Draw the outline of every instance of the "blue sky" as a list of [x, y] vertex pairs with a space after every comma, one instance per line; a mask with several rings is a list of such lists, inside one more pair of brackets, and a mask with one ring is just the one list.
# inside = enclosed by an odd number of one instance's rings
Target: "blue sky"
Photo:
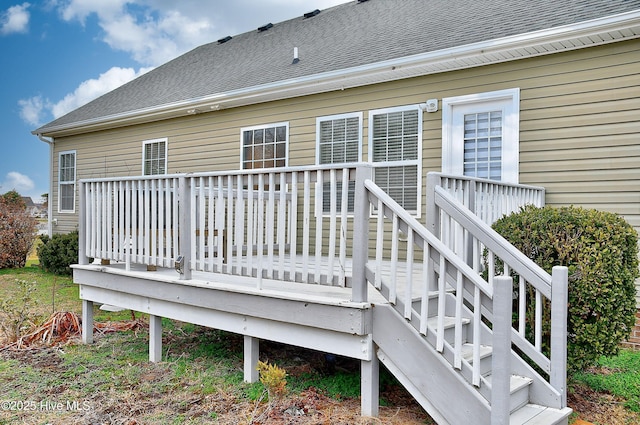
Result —
[[38, 202], [42, 194], [49, 192], [49, 146], [30, 133], [36, 128], [123, 84], [141, 74], [199, 45], [254, 29], [269, 22], [274, 23], [298, 16], [315, 9], [324, 9], [349, 0], [59, 0], [25, 1], [0, 0], [0, 49], [3, 58], [0, 73], [2, 88], [0, 99], [0, 125], [3, 130], [0, 159], [0, 194], [14, 189]]

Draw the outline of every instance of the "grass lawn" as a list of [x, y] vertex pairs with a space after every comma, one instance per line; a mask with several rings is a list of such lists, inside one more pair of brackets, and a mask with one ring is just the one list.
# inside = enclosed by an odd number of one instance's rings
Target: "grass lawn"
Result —
[[[336, 364], [328, 362], [322, 353], [265, 341], [261, 341], [261, 360], [285, 369], [287, 394], [270, 397], [262, 383], [248, 384], [243, 382], [242, 364], [243, 336], [189, 324], [163, 319], [163, 361], [155, 364], [148, 362], [148, 333], [147, 329], [96, 335], [93, 345], [74, 343], [61, 346], [21, 350], [0, 348], [0, 425], [17, 424], [265, 424], [433, 424], [432, 420], [383, 367], [381, 371], [381, 407], [379, 419], [360, 418], [360, 388], [359, 361], [338, 357]], [[640, 424], [640, 352], [623, 350], [619, 356], [602, 359], [599, 366], [580, 374], [570, 383], [569, 406], [576, 410], [571, 420], [581, 419], [599, 425]], [[20, 281], [37, 282], [30, 296], [34, 302], [28, 314], [34, 325], [42, 323], [52, 312], [69, 311], [81, 314], [81, 306], [77, 287], [70, 278], [55, 276], [41, 271], [36, 264], [17, 270], [0, 270], [0, 300], [16, 299]], [[131, 311], [112, 313], [95, 309], [96, 322], [131, 320]], [[147, 319], [144, 315], [136, 314], [137, 319]]]

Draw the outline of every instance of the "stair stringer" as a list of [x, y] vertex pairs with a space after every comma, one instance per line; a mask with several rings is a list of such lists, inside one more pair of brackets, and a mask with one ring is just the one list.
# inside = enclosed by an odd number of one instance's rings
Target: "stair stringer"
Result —
[[[423, 337], [389, 304], [376, 304], [373, 309], [373, 341], [379, 348], [378, 357], [383, 364], [389, 365], [389, 369], [430, 415], [441, 424], [459, 424], [468, 423], [470, 417], [476, 424], [490, 424], [490, 404], [448, 363], [444, 357], [425, 341]], [[450, 408], [455, 400], [455, 409]]]

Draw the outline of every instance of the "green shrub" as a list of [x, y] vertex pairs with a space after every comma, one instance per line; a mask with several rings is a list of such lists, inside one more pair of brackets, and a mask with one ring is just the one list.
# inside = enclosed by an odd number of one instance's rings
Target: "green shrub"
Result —
[[72, 270], [69, 265], [78, 263], [78, 232], [74, 231], [67, 234], [54, 234], [51, 238], [45, 235], [41, 237], [43, 244], [39, 246], [37, 252], [40, 264], [43, 269], [49, 272], [59, 275], [72, 275]]
[[[618, 353], [620, 342], [629, 336], [635, 320], [635, 279], [639, 276], [638, 265], [638, 234], [623, 218], [612, 213], [575, 207], [565, 207], [559, 208], [526, 206], [519, 212], [502, 218], [493, 225], [494, 229], [549, 273], [555, 265], [567, 266], [569, 270], [568, 345], [568, 368], [570, 374], [595, 364], [602, 355], [610, 356]], [[548, 322], [543, 328], [546, 333], [549, 329]]]

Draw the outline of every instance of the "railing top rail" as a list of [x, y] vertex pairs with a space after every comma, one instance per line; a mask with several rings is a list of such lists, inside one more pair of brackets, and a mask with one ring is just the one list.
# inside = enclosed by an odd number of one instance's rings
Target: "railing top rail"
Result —
[[402, 207], [385, 192], [371, 180], [365, 180], [364, 184], [369, 193], [381, 201], [387, 207], [393, 211], [398, 217], [402, 221], [422, 239], [437, 251], [450, 263], [457, 269], [461, 271], [465, 277], [471, 281], [484, 293], [491, 299], [493, 296], [493, 290], [489, 284], [481, 278], [478, 274], [439, 239], [425, 228], [420, 222]]
[[492, 184], [497, 186], [512, 187], [526, 189], [536, 190], [544, 192], [546, 188], [539, 186], [512, 183], [493, 180], [474, 177], [464, 176], [459, 175], [447, 174], [439, 172], [429, 172], [426, 176], [437, 176], [441, 178], [453, 179]]
[[551, 298], [551, 276], [547, 272], [526, 256], [519, 251], [508, 248], [511, 244], [503, 237], [493, 230], [490, 226], [480, 219], [445, 190], [441, 187], [436, 187], [435, 192], [436, 198], [435, 202], [441, 207], [446, 206], [446, 212], [467, 229], [475, 236], [491, 251], [495, 253], [509, 265], [509, 267], [518, 273], [541, 292], [546, 298]]
[[[120, 176], [84, 179], [79, 180], [80, 183], [114, 182], [126, 180], [131, 181], [137, 181], [167, 179], [175, 179], [183, 177], [193, 178], [202, 177], [232, 176], [245, 175], [253, 175], [278, 173], [292, 173], [294, 172], [301, 173], [309, 171], [322, 171], [341, 170], [345, 168], [349, 169], [353, 171], [360, 166], [370, 166], [370, 164], [364, 163], [349, 163], [347, 164], [327, 165], [317, 166], [319, 165], [287, 167], [280, 167], [256, 169], [233, 170], [206, 172], [198, 172], [180, 173], [156, 175], [142, 176]], [[355, 175], [350, 175], [350, 179], [355, 179]]]

